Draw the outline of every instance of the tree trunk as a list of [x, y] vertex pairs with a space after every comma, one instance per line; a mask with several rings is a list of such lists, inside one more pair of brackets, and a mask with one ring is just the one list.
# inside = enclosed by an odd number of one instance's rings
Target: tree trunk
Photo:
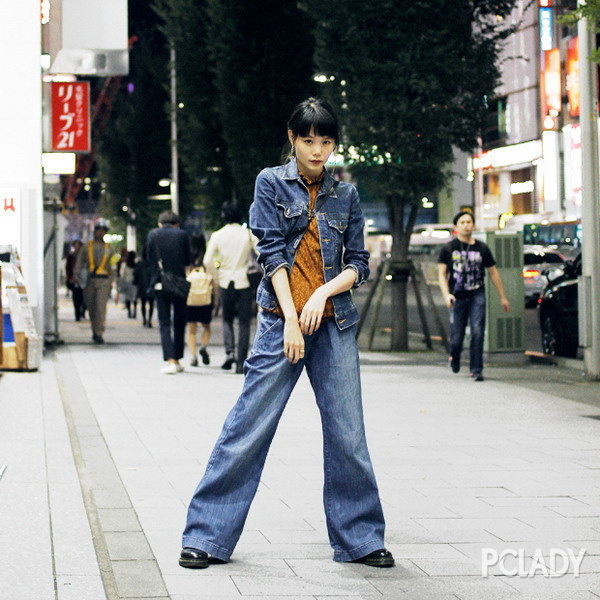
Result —
[[[392, 262], [391, 271], [392, 275], [391, 288], [391, 306], [392, 314], [391, 351], [409, 351], [408, 336], [408, 308], [407, 297], [409, 273], [408, 250], [410, 239], [416, 219], [418, 208], [417, 204], [398, 197], [390, 197], [388, 201], [388, 210], [392, 236], [391, 258]], [[409, 205], [406, 223], [404, 218], [405, 204]]]
[[392, 299], [391, 303], [392, 317], [391, 351], [408, 351], [408, 324], [407, 319], [408, 315], [407, 296], [407, 279], [401, 280], [395, 275], [393, 276], [391, 288]]

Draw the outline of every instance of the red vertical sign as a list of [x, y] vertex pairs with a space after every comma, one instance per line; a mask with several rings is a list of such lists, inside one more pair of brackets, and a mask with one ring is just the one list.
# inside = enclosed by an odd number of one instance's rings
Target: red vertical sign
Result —
[[52, 137], [51, 150], [58, 152], [91, 152], [89, 86], [89, 82], [51, 82], [52, 123]]
[[579, 72], [579, 64], [578, 37], [569, 39], [568, 44], [566, 66], [566, 86], [569, 105], [569, 112], [571, 117], [578, 117], [580, 110], [580, 95]]

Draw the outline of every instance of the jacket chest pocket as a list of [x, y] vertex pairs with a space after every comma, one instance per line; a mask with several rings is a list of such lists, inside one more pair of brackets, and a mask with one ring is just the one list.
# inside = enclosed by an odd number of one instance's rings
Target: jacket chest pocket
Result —
[[276, 203], [280, 226], [284, 236], [288, 238], [305, 229], [308, 222], [306, 208], [305, 204], [299, 201], [286, 202], [276, 198]]
[[347, 215], [327, 215], [326, 220], [330, 236], [337, 248], [341, 248], [343, 242], [344, 234], [348, 226], [348, 219]]
[[348, 216], [328, 215], [326, 218], [328, 224], [330, 228], [342, 235], [343, 235], [348, 226]]

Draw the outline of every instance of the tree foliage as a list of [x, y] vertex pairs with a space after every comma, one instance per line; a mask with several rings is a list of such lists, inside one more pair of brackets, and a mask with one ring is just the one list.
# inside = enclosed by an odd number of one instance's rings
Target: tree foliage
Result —
[[148, 196], [158, 193], [157, 180], [168, 175], [170, 170], [169, 145], [169, 126], [164, 107], [167, 98], [162, 83], [167, 73], [167, 56], [162, 35], [157, 31], [153, 17], [142, 4], [132, 3], [130, 11], [136, 10], [129, 34], [138, 36], [130, 51], [130, 75], [122, 80], [121, 89], [114, 102], [110, 124], [104, 133], [99, 144], [97, 160], [101, 177], [107, 184], [107, 195], [103, 197], [102, 213], [110, 217], [113, 224], [120, 220], [127, 221], [126, 216], [122, 209], [129, 202], [131, 212], [135, 214], [140, 242], [144, 239], [147, 231], [156, 225], [156, 216], [165, 207], [160, 202], [148, 200]]
[[[580, 19], [588, 19], [588, 25], [596, 34], [600, 32], [600, 0], [586, 0], [585, 4], [581, 4], [571, 11], [567, 12], [559, 17], [559, 22], [576, 28]], [[590, 53], [590, 60], [600, 65], [600, 49], [596, 48]]]
[[174, 46], [176, 52], [177, 100], [182, 107], [178, 111], [178, 151], [182, 175], [186, 184], [185, 189], [192, 198], [192, 204], [207, 211], [210, 221], [217, 222], [211, 215], [218, 217], [222, 202], [231, 196], [233, 184], [227, 158], [227, 149], [223, 136], [223, 130], [217, 110], [217, 93], [215, 86], [213, 58], [208, 37], [209, 19], [206, 0], [155, 0], [153, 7], [162, 20], [161, 28], [170, 44]]
[[408, 246], [421, 198], [436, 194], [446, 182], [455, 146], [466, 151], [473, 149], [486, 113], [486, 97], [493, 95], [500, 76], [497, 61], [502, 42], [513, 29], [505, 20], [516, 0], [373, 0], [368, 3], [357, 0], [347, 0], [342, 3], [322, 3], [310, 0], [306, 3], [319, 17], [316, 28], [316, 63], [329, 79], [323, 88], [324, 92], [341, 110], [347, 156], [356, 173], [373, 181], [387, 205], [393, 241], [392, 258], [398, 266], [397, 276], [393, 279], [392, 310], [399, 315], [392, 333], [392, 349], [407, 349], [406, 310], [406, 269], [401, 265], [407, 261]]
[[259, 2], [248, 2], [244, 0], [208, 0], [208, 30], [216, 92], [216, 109], [226, 144], [227, 161], [235, 182], [236, 196], [241, 205], [247, 207], [251, 201], [255, 177], [262, 168], [279, 164], [286, 137], [285, 123], [295, 105], [309, 95], [312, 90], [313, 66], [312, 21], [306, 14], [298, 9], [296, 0], [263, 0]]

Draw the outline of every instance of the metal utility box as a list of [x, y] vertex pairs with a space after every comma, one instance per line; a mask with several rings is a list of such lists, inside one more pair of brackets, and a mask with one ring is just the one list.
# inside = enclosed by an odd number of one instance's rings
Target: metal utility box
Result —
[[525, 350], [525, 330], [524, 287], [522, 274], [523, 264], [523, 242], [521, 233], [511, 234], [505, 234], [492, 232], [481, 232], [473, 236], [488, 245], [496, 261], [496, 266], [500, 275], [507, 297], [510, 303], [510, 313], [505, 313], [500, 302], [498, 294], [490, 278], [486, 275], [486, 298], [487, 306], [484, 351], [490, 353], [515, 352], [521, 352]]

